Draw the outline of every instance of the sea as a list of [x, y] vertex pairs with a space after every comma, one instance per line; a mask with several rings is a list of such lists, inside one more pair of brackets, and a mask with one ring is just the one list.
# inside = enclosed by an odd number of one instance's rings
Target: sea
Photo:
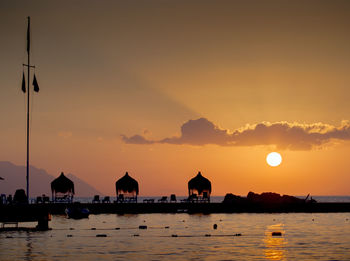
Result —
[[[325, 203], [330, 202], [349, 202], [350, 204], [350, 196], [312, 196], [312, 198], [319, 202]], [[154, 199], [154, 202], [156, 202], [164, 196], [140, 196], [142, 197], [138, 197], [138, 202], [142, 203], [144, 199]], [[87, 203], [92, 202], [93, 198], [94, 197], [79, 197], [74, 199], [74, 201], [78, 201], [82, 203]], [[220, 203], [224, 200], [224, 196], [211, 196], [210, 198], [210, 202], [216, 203]], [[187, 196], [177, 196], [177, 201], [180, 201], [187, 198]], [[308, 196], [304, 195], [306, 196], [295, 196], [301, 199], [304, 199]], [[110, 201], [112, 202], [116, 200], [116, 197], [110, 197]], [[101, 196], [100, 197], [101, 202], [104, 197], [102, 196]], [[170, 199], [170, 196], [167, 196], [168, 200]], [[34, 199], [31, 200], [34, 202]]]
[[[151, 260], [350, 260], [350, 213], [298, 213], [264, 214], [193, 214], [180, 213], [176, 214], [144, 214], [126, 215], [108, 214], [90, 215], [88, 219], [75, 220], [69, 219], [62, 215], [53, 215], [49, 225], [51, 229], [47, 231], [36, 232], [30, 231], [8, 231], [0, 233], [0, 260]], [[320, 202], [350, 202], [350, 197], [341, 197], [337, 199], [330, 197], [313, 197]], [[35, 226], [35, 223], [22, 223], [26, 226]]]

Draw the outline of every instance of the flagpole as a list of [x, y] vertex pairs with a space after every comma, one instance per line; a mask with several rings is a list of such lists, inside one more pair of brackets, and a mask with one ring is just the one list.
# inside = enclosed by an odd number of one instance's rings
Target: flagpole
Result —
[[27, 86], [27, 152], [26, 171], [26, 182], [27, 188], [26, 186], [27, 192], [27, 200], [29, 204], [29, 201], [29, 154], [29, 134], [30, 114], [29, 116], [30, 110], [29, 111], [30, 107], [30, 76], [30, 17], [28, 16], [28, 20], [27, 39], [27, 44], [28, 64], [27, 71], [28, 75]]

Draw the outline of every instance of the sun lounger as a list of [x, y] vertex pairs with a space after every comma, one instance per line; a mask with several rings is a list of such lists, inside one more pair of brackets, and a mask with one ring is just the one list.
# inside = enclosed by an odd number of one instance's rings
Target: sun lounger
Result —
[[168, 202], [167, 197], [168, 196], [163, 196], [162, 198], [158, 200], [158, 203], [167, 203]]

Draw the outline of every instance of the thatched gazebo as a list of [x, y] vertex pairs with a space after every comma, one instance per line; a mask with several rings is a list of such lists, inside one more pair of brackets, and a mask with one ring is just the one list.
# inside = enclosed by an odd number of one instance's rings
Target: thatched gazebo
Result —
[[115, 184], [116, 188], [117, 201], [120, 202], [125, 202], [123, 201], [130, 202], [137, 202], [137, 196], [139, 193], [139, 188], [138, 183], [136, 180], [129, 176], [128, 172], [126, 172], [126, 173], [123, 177], [118, 180], [117, 180]]
[[201, 175], [201, 172], [198, 172], [198, 174], [188, 182], [188, 186], [189, 198], [192, 199], [196, 199], [198, 196], [198, 200], [208, 201], [209, 202], [210, 201], [211, 187], [211, 182], [206, 178]]
[[66, 201], [71, 202], [73, 201], [74, 191], [74, 184], [70, 179], [65, 176], [63, 172], [62, 172], [59, 177], [52, 181], [51, 184], [52, 195], [52, 199], [54, 202], [59, 201]]

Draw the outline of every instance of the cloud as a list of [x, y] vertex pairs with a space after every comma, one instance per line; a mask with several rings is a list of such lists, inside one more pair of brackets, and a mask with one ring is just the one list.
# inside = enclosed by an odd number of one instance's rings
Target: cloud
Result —
[[200, 145], [213, 144], [222, 145], [222, 146], [226, 145], [230, 137], [226, 130], [221, 129], [213, 124], [213, 123], [204, 118], [201, 118], [196, 120], [190, 120], [182, 125], [181, 130], [181, 136], [179, 137], [166, 138], [158, 142], [160, 143], [181, 144]]
[[314, 147], [318, 147], [329, 142], [333, 139], [345, 140], [349, 140], [350, 136], [350, 127], [349, 122], [345, 122], [339, 127], [335, 127], [328, 124], [318, 123], [308, 124], [281, 122], [274, 123], [264, 122], [251, 126], [246, 126], [243, 130], [238, 130], [233, 133], [233, 141], [235, 146], [273, 145], [274, 145], [279, 149], [302, 150], [309, 150]]
[[121, 135], [122, 137], [122, 139], [125, 143], [130, 144], [149, 144], [155, 143], [157, 142], [153, 141], [148, 140], [144, 137], [140, 135], [136, 135], [129, 137], [124, 136], [126, 135]]
[[341, 125], [337, 127], [329, 124], [319, 123], [308, 124], [304, 123], [275, 122], [277, 123], [264, 122], [256, 124], [248, 125], [233, 131], [226, 130], [219, 127], [205, 118], [200, 118], [195, 120], [189, 120], [181, 126], [181, 135], [173, 137], [166, 138], [159, 140], [149, 140], [140, 135], [136, 135], [129, 137], [123, 135], [122, 138], [125, 143], [132, 144], [152, 144], [157, 143], [180, 144], [184, 144], [201, 146], [209, 144], [214, 144], [222, 146], [245, 146], [274, 145], [278, 149], [301, 150], [307, 150], [324, 145], [334, 140], [350, 140], [350, 121], [342, 121]]

